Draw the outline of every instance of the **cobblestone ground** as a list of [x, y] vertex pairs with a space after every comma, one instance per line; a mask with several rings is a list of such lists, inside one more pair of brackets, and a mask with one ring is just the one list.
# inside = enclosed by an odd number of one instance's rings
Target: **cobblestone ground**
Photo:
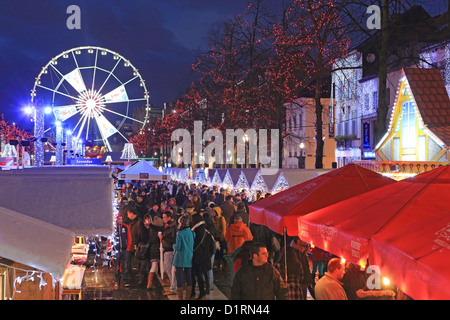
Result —
[[[132, 271], [133, 276], [131, 278], [130, 287], [126, 288], [120, 286], [117, 290], [114, 286], [114, 270], [107, 261], [98, 260], [94, 262], [90, 258], [86, 264], [85, 280], [86, 288], [83, 300], [168, 300], [167, 296], [163, 296], [163, 287], [158, 287], [153, 290], [147, 290], [145, 286], [138, 287], [135, 275], [136, 271]], [[214, 270], [214, 285], [230, 300], [231, 282], [229, 270], [226, 265], [220, 270]]]

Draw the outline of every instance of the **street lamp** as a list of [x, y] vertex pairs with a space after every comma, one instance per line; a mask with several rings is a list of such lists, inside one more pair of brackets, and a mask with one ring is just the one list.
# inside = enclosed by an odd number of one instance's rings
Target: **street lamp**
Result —
[[299, 160], [300, 158], [299, 168], [300, 168], [304, 169], [305, 167], [305, 162], [304, 151], [305, 145], [302, 141], [299, 146], [300, 148], [300, 156]]

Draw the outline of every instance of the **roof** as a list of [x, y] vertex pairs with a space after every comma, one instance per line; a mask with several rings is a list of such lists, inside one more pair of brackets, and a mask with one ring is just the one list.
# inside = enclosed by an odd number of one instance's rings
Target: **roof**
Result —
[[450, 146], [450, 100], [439, 69], [431, 68], [405, 68], [403, 71], [406, 77], [418, 109], [426, 126], [446, 145]]
[[41, 220], [33, 218], [6, 208], [0, 206], [0, 214], [2, 218], [2, 222], [0, 225], [0, 256], [5, 258], [37, 269], [41, 271], [59, 275], [60, 278], [64, 273], [66, 265], [70, 262], [71, 250], [75, 237], [75, 233], [64, 228], [59, 227]]
[[[155, 168], [146, 161], [145, 160], [141, 160], [128, 169], [120, 173], [120, 179], [135, 180], [170, 180], [167, 174], [162, 172]], [[147, 177], [144, 177], [140, 174], [147, 174]]]
[[391, 115], [391, 122], [386, 134], [378, 143], [375, 149], [379, 149], [389, 137], [389, 134], [393, 132], [395, 125], [392, 120], [396, 109], [398, 100], [400, 96], [399, 91], [405, 77], [412, 94], [415, 104], [424, 124], [429, 130], [434, 138], [438, 139], [448, 148], [450, 145], [450, 100], [441, 75], [439, 69], [431, 68], [404, 68], [398, 86], [397, 93]]
[[72, 231], [80, 235], [110, 235], [113, 230], [113, 180], [108, 166], [43, 166], [16, 170], [0, 171], [0, 193], [4, 196], [0, 197], [0, 206]]

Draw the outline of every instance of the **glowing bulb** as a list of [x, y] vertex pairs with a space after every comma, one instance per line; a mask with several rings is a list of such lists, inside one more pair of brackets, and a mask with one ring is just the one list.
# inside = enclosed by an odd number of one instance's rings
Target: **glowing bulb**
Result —
[[25, 107], [24, 112], [27, 114], [31, 114], [33, 110], [32, 109], [31, 107]]
[[45, 107], [44, 111], [45, 113], [46, 114], [50, 114], [52, 112], [52, 108], [50, 107]]
[[387, 286], [390, 284], [390, 280], [388, 278], [384, 277], [383, 278], [383, 284]]

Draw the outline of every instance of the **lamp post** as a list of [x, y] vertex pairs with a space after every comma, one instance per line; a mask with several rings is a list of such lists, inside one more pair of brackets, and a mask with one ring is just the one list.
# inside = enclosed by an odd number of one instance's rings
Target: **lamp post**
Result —
[[305, 145], [302, 141], [299, 146], [300, 148], [300, 163], [299, 168], [300, 168], [304, 169], [305, 167], [305, 160], [304, 151]]

